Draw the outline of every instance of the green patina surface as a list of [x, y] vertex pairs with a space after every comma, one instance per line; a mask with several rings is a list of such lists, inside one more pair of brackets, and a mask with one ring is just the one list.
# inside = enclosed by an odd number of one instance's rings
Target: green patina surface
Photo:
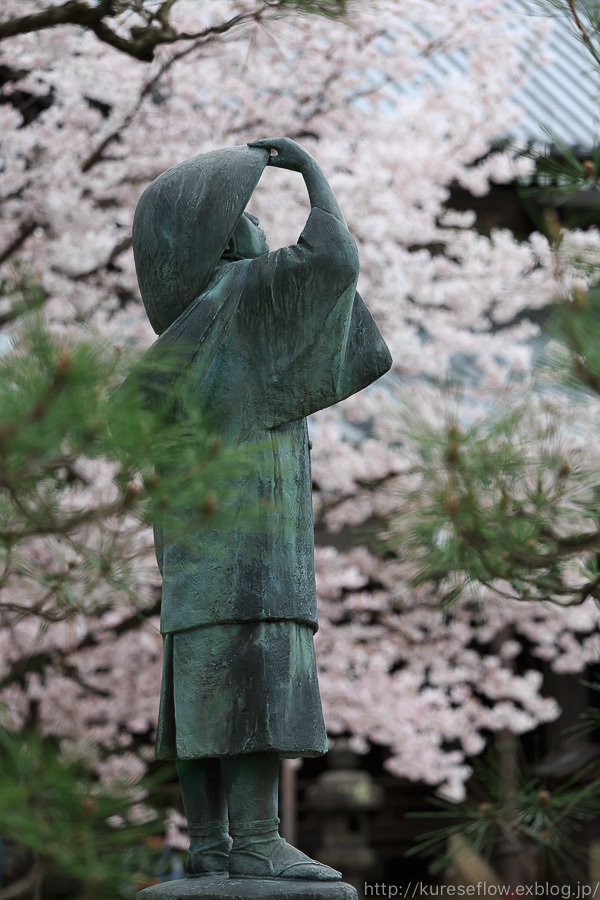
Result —
[[[155, 528], [157, 555], [163, 578], [161, 631], [169, 635], [200, 627], [262, 621], [295, 622], [315, 632], [317, 626], [310, 460], [306, 416], [352, 395], [382, 375], [391, 365], [390, 353], [356, 288], [359, 266], [356, 245], [341, 217], [314, 204], [297, 244], [272, 252], [260, 243], [254, 221], [241, 215], [270, 157], [262, 148], [239, 147], [202, 155], [172, 168], [149, 186], [139, 203], [134, 225], [134, 248], [139, 281], [148, 316], [160, 336], [123, 387], [143, 389], [149, 404], [176, 396], [173, 412], [184, 424], [191, 410], [204, 412], [227, 447], [245, 449], [251, 464], [238, 476], [227, 475], [213, 487], [223, 498], [220, 519], [198, 523], [195, 509], [183, 502], [167, 518], [157, 513]], [[223, 719], [234, 707], [239, 686], [234, 679], [220, 679], [220, 699], [213, 705]], [[203, 732], [214, 730], [215, 756], [224, 754], [218, 714], [202, 722]], [[324, 729], [315, 740], [314, 727], [304, 752], [324, 752]], [[199, 672], [207, 668], [206, 641], [197, 641]], [[288, 705], [270, 710], [274, 716], [303, 715]], [[270, 695], [256, 689], [255, 706], [273, 702]], [[265, 639], [279, 653], [276, 630], [265, 630]], [[302, 756], [302, 746], [271, 748]], [[295, 671], [288, 676], [302, 683], [307, 673]], [[245, 723], [245, 753], [252, 750]], [[233, 737], [230, 753], [241, 752]], [[265, 749], [258, 734], [255, 749]]]

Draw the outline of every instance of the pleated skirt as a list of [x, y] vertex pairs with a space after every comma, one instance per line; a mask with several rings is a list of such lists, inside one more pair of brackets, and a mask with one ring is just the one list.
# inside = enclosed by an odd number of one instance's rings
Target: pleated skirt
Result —
[[282, 757], [310, 757], [322, 755], [327, 751], [327, 740], [318, 685], [312, 628], [286, 619], [242, 623], [205, 625], [183, 632], [164, 635], [163, 675], [155, 757], [166, 760], [227, 756], [244, 753], [274, 751]]

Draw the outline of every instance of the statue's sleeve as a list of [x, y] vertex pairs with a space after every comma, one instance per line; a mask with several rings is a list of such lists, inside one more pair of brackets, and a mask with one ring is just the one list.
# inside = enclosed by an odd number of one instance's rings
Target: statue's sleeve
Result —
[[381, 376], [391, 365], [391, 355], [371, 315], [356, 289], [359, 268], [356, 244], [344, 224], [321, 209], [313, 208], [303, 232], [296, 244], [262, 256], [250, 263], [239, 313], [243, 332], [254, 346], [257, 402], [263, 424], [272, 427], [296, 420], [337, 402], [360, 390]]

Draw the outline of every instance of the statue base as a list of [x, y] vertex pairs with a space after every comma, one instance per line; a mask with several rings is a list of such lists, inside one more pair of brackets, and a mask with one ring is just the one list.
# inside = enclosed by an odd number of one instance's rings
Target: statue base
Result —
[[357, 890], [350, 885], [341, 881], [316, 881], [288, 879], [250, 879], [230, 878], [222, 876], [207, 876], [181, 879], [153, 885], [136, 893], [136, 900], [358, 900]]

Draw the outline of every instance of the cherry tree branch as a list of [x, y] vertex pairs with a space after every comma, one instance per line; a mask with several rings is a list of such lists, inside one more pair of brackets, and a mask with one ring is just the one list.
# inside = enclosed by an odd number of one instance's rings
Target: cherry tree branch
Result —
[[[56, 665], [72, 655], [95, 646], [100, 642], [101, 638], [98, 632], [87, 632], [78, 642], [67, 648], [53, 648], [49, 650], [44, 650], [28, 655], [24, 655], [12, 663], [0, 681], [0, 690], [14, 683], [24, 685], [28, 674], [32, 672], [40, 672], [50, 665]], [[113, 628], [106, 628], [105, 631], [118, 636], [139, 629], [141, 620], [147, 623], [149, 619], [159, 614], [160, 610], [160, 601], [158, 598], [151, 606], [142, 613], [138, 611], [133, 612], [118, 625]]]
[[148, 62], [153, 61], [157, 46], [188, 40], [207, 39], [227, 31], [244, 21], [260, 16], [260, 11], [236, 15], [217, 26], [212, 26], [200, 32], [191, 34], [177, 31], [171, 25], [168, 19], [168, 14], [175, 1], [163, 4], [158, 14], [160, 26], [149, 25], [132, 27], [129, 38], [120, 35], [108, 26], [106, 19], [116, 16], [114, 0], [102, 0], [97, 6], [92, 7], [82, 0], [68, 0], [63, 5], [50, 7], [37, 13], [10, 20], [0, 24], [0, 41], [22, 34], [40, 31], [63, 25], [78, 25], [89, 29], [102, 41], [112, 46], [116, 49], [139, 60]]
[[80, 281], [98, 274], [112, 264], [120, 255], [128, 250], [132, 245], [132, 238], [130, 235], [114, 246], [106, 258], [91, 268], [84, 271], [73, 274], [55, 265], [52, 270], [59, 274], [67, 276], [74, 281]]
[[19, 35], [47, 29], [66, 24], [81, 25], [90, 27], [97, 22], [100, 18], [111, 14], [113, 4], [104, 0], [96, 7], [91, 7], [81, 0], [69, 0], [61, 6], [53, 6], [35, 13], [16, 18], [0, 23], [0, 40], [2, 40]]
[[7, 261], [12, 255], [18, 251], [25, 242], [34, 232], [39, 225], [39, 223], [32, 221], [27, 221], [22, 223], [20, 228], [17, 234], [14, 238], [4, 250], [0, 252], [0, 265]]
[[84, 0], [68, 0], [64, 4], [47, 8], [36, 13], [0, 22], [0, 41], [19, 35], [46, 30], [61, 25], [77, 25], [89, 29], [103, 42], [132, 57], [147, 62], [153, 61], [158, 46], [184, 41], [207, 41], [249, 21], [259, 22], [264, 18], [272, 18], [295, 9], [331, 16], [341, 16], [345, 11], [345, 0], [322, 0], [318, 3], [303, 2], [299, 0], [262, 0], [253, 10], [235, 15], [221, 23], [193, 33], [178, 31], [171, 24], [169, 15], [177, 0], [165, 0], [156, 12], [136, 8], [137, 13], [146, 14], [147, 24], [131, 26], [129, 38], [121, 35], [107, 24], [107, 20], [115, 17], [122, 11], [114, 0], [101, 0], [97, 6], [91, 6]]
[[108, 134], [92, 152], [82, 164], [81, 170], [84, 174], [101, 162], [105, 160], [104, 151], [114, 142], [120, 139], [121, 135], [133, 122], [144, 101], [151, 93], [165, 73], [176, 63], [201, 47], [208, 40], [203, 38], [196, 41], [191, 45], [174, 54], [161, 64], [158, 70], [146, 83], [140, 92], [136, 102], [115, 129]]

